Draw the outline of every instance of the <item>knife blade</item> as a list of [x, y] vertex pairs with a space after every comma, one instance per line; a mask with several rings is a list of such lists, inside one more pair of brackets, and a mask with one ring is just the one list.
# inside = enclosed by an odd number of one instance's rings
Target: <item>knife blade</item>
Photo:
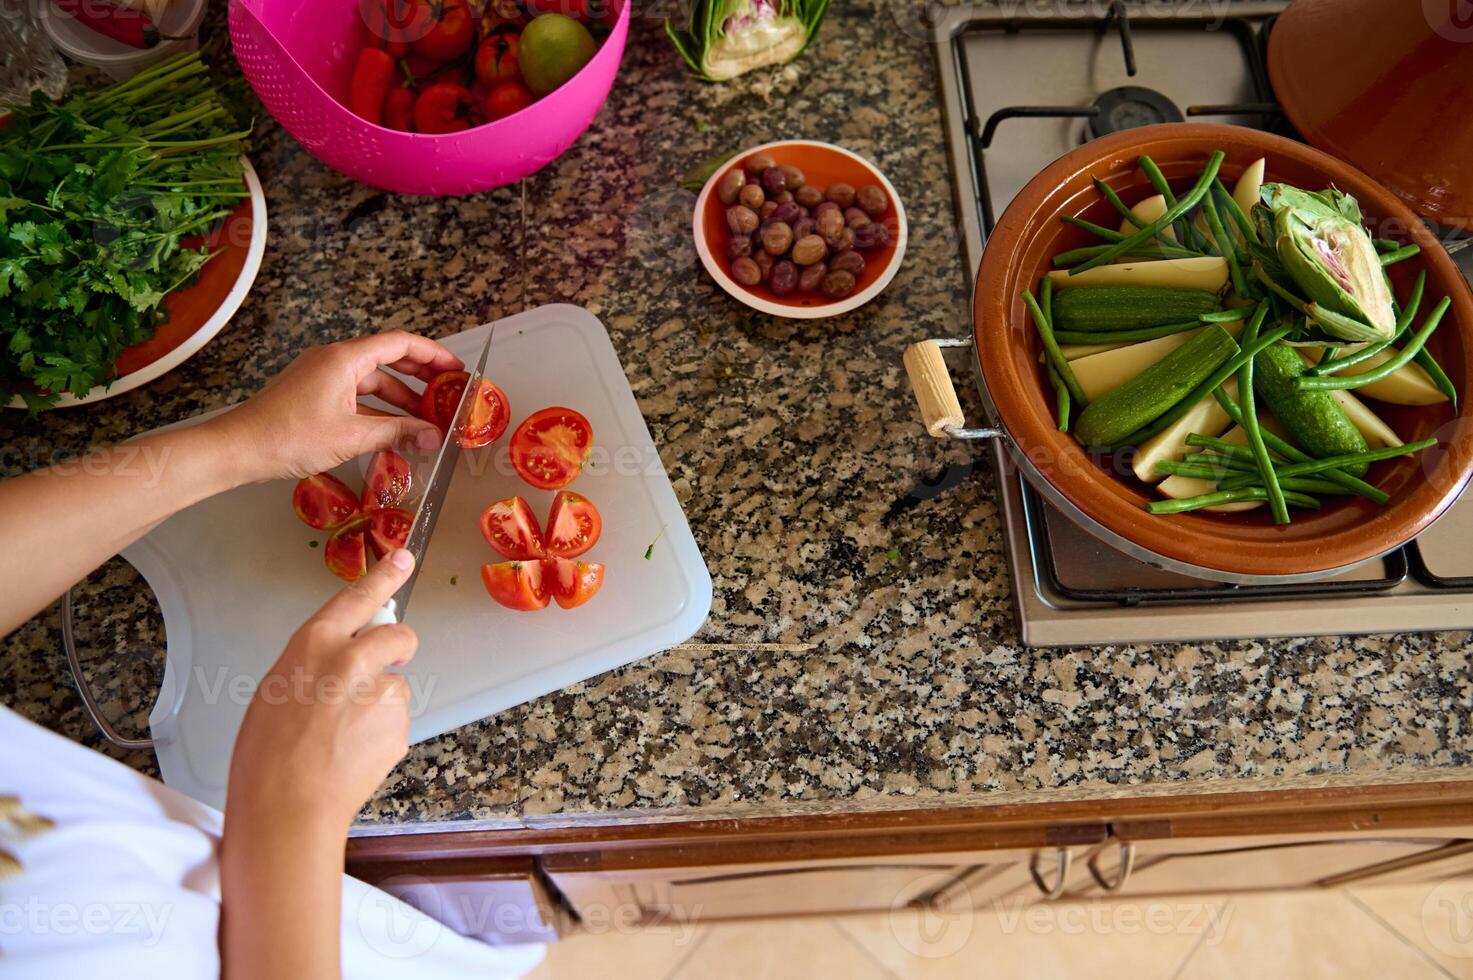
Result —
[[496, 328], [493, 322], [481, 352], [458, 402], [454, 421], [437, 453], [406, 538], [405, 547], [415, 556], [415, 564], [408, 578], [371, 620], [370, 626], [402, 622], [426, 551], [461, 453], [461, 439], [474, 404], [474, 394], [484, 374]]

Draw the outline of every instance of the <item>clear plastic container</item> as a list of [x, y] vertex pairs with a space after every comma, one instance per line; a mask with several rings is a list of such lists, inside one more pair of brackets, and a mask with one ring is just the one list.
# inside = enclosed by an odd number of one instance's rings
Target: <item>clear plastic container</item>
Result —
[[162, 40], [152, 48], [139, 49], [115, 40], [93, 30], [57, 8], [47, 0], [34, 0], [36, 12], [46, 33], [66, 58], [96, 67], [114, 79], [126, 79], [150, 64], [169, 55], [198, 49], [198, 32], [205, 10], [205, 0], [173, 0], [157, 17], [155, 23], [161, 33], [178, 39]]

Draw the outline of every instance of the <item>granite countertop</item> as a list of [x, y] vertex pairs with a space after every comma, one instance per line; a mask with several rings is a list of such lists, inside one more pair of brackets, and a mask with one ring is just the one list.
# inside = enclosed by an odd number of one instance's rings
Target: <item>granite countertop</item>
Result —
[[[562, 158], [519, 185], [452, 201], [394, 196], [355, 184], [322, 166], [268, 120], [253, 158], [270, 198], [270, 246], [253, 291], [230, 325], [183, 368], [148, 386], [87, 409], [0, 418], [8, 473], [242, 399], [309, 345], [396, 326], [440, 337], [547, 302], [580, 303], [604, 320], [712, 573], [716, 593], [709, 620], [691, 642], [416, 746], [362, 815], [362, 832], [749, 816], [1471, 778], [1473, 682], [1468, 633], [1039, 650], [1023, 648], [1014, 619], [991, 468], [980, 451], [923, 435], [900, 359], [911, 341], [957, 334], [968, 321], [968, 276], [957, 237], [931, 48], [883, 6], [835, 5], [817, 43], [793, 66], [718, 87], [690, 80], [656, 26], [636, 23], [615, 92], [589, 132]], [[684, 170], [713, 154], [792, 135], [836, 141], [875, 161], [897, 185], [912, 226], [904, 267], [883, 296], [851, 315], [809, 323], [761, 317], [721, 293], [699, 267], [687, 233], [694, 194], [677, 186]], [[162, 624], [147, 584], [116, 560], [78, 588], [78, 636], [111, 718], [125, 731], [142, 733], [161, 674]], [[0, 704], [149, 772], [152, 755], [116, 751], [97, 736], [67, 678], [55, 606], [7, 637], [0, 651]]]

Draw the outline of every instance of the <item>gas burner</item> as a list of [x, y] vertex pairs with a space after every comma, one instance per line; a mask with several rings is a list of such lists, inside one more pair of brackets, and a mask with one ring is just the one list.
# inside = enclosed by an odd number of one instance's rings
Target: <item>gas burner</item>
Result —
[[1093, 105], [1097, 111], [1090, 117], [1087, 126], [1089, 138], [1093, 139], [1122, 130], [1160, 123], [1185, 121], [1184, 114], [1171, 100], [1154, 90], [1138, 86], [1122, 86], [1105, 91], [1094, 100]]

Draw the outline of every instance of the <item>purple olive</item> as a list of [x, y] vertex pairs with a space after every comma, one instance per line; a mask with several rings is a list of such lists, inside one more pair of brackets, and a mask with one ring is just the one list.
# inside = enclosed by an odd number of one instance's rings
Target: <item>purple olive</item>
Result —
[[753, 252], [752, 258], [759, 268], [762, 281], [767, 279], [776, 261], [776, 259], [764, 250], [759, 249]]
[[750, 287], [759, 284], [762, 278], [762, 271], [752, 258], [743, 256], [734, 259], [731, 265], [731, 274], [733, 279], [741, 285]]
[[776, 166], [771, 166], [764, 169], [761, 174], [762, 187], [770, 195], [775, 195], [787, 189], [786, 175], [782, 169]]
[[865, 259], [855, 250], [845, 250], [836, 255], [829, 264], [829, 270], [834, 271], [847, 271], [857, 279], [861, 276], [865, 267]]
[[844, 210], [844, 218], [847, 225], [852, 228], [857, 229], [865, 225], [872, 223], [870, 216], [863, 210], [857, 207], [849, 207]]
[[839, 214], [842, 220], [842, 208], [834, 202], [825, 200], [813, 207], [812, 215], [816, 219], [828, 211], [833, 211]]
[[883, 247], [889, 244], [890, 236], [888, 226], [875, 221], [853, 229], [855, 248], [863, 251], [867, 251]]
[[769, 279], [769, 286], [775, 295], [782, 296], [790, 294], [796, 289], [799, 277], [797, 267], [793, 262], [785, 259], [776, 262], [773, 267]]
[[792, 223], [795, 240], [805, 237], [814, 233], [816, 225], [812, 217], [802, 216]]
[[728, 258], [733, 259], [751, 256], [753, 246], [751, 237], [744, 235], [733, 236], [728, 242], [727, 249]]
[[791, 225], [801, 216], [801, 211], [798, 205], [792, 202], [778, 203], [769, 218], [774, 221], [781, 221]]
[[820, 262], [802, 268], [799, 277], [799, 290], [805, 292], [812, 292], [817, 290], [829, 271], [824, 262]]

